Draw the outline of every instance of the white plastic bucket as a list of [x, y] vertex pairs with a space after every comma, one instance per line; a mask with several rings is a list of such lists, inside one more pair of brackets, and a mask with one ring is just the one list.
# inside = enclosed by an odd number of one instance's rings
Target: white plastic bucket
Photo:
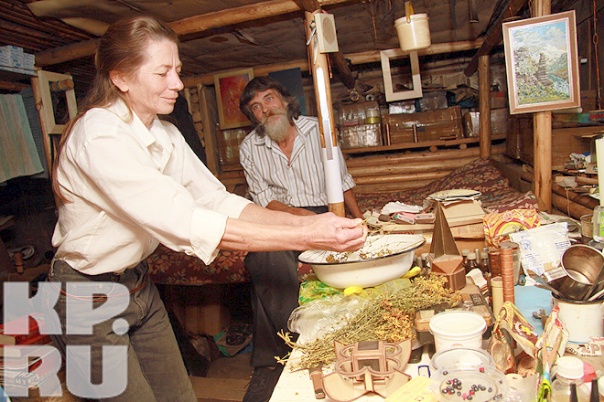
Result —
[[407, 20], [407, 16], [399, 18], [395, 21], [395, 27], [399, 40], [400, 46], [403, 51], [409, 51], [421, 49], [429, 47], [431, 43], [429, 25], [429, 20], [427, 14], [413, 14], [409, 16], [409, 21]]
[[485, 319], [480, 314], [470, 311], [461, 310], [440, 313], [431, 318], [429, 325], [430, 331], [434, 337], [436, 352], [457, 347], [461, 347], [477, 349], [481, 349], [482, 345], [482, 335], [485, 331], [487, 327]]
[[600, 300], [589, 302], [567, 300], [563, 300], [556, 297], [552, 297], [552, 306], [559, 305], [559, 313], [558, 317], [562, 322], [569, 335], [568, 341], [578, 343], [588, 343], [590, 337], [600, 337], [604, 336], [604, 301]]

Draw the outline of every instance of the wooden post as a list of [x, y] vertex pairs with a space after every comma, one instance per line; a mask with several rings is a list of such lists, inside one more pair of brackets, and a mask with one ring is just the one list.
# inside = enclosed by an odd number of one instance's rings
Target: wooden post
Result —
[[339, 216], [345, 216], [345, 210], [341, 179], [339, 171], [339, 159], [333, 150], [337, 149], [337, 140], [334, 121], [330, 85], [329, 68], [326, 54], [319, 53], [314, 43], [316, 33], [312, 32], [311, 27], [315, 13], [305, 12], [306, 22], [305, 26], [308, 45], [308, 56], [310, 68], [312, 72], [317, 106], [325, 173], [327, 192], [329, 210]]
[[491, 157], [491, 129], [490, 80], [490, 55], [484, 55], [479, 57], [479, 65], [478, 69], [479, 81], [479, 134], [480, 158]]
[[54, 154], [52, 141], [49, 133], [46, 128], [47, 127], [44, 123], [43, 113], [42, 108], [43, 110], [42, 96], [38, 76], [31, 78], [32, 91], [34, 98], [36, 109], [38, 112], [38, 116], [42, 133], [43, 142], [43, 146], [49, 175], [52, 179], [53, 171], [53, 164]]
[[213, 125], [209, 116], [215, 115], [211, 109], [211, 103], [208, 98], [211, 95], [208, 93], [209, 89], [201, 84], [197, 86], [201, 112], [203, 117], [202, 122], [203, 136], [205, 141], [206, 157], [206, 165], [214, 175], [218, 176], [220, 172], [220, 168], [219, 159], [217, 155], [217, 142], [216, 135], [218, 134], [219, 128], [217, 125]]
[[[550, 111], [534, 113], [533, 118], [534, 136], [533, 140], [534, 150], [534, 174], [533, 189], [539, 203], [539, 207], [541, 211], [552, 212], [552, 185], [551, 181], [552, 175], [552, 165], [551, 161], [552, 157], [552, 116]], [[536, 17], [551, 14], [551, 0], [533, 0], [533, 16]]]

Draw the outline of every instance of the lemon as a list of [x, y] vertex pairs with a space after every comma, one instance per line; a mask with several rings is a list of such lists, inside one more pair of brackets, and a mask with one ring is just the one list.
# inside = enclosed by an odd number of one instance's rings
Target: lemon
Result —
[[344, 291], [344, 295], [349, 296], [347, 295], [359, 294], [363, 292], [363, 288], [359, 286], [349, 286], [351, 287], [347, 287]]
[[402, 278], [411, 278], [419, 274], [421, 270], [421, 268], [417, 266], [415, 266], [402, 276], [404, 277]]

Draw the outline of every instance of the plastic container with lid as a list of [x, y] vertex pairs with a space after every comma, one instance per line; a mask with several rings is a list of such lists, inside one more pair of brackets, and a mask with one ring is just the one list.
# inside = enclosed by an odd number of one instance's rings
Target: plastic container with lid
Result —
[[580, 402], [588, 402], [590, 397], [590, 390], [588, 385], [583, 382], [583, 370], [584, 366], [582, 361], [578, 358], [573, 356], [563, 356], [557, 359], [555, 370], [555, 378], [552, 384], [552, 395], [551, 402], [569, 402], [571, 399], [571, 384], [576, 385], [577, 399]]
[[486, 322], [482, 315], [472, 311], [458, 310], [452, 310], [437, 314], [429, 321], [429, 330], [434, 336], [435, 348], [436, 352], [457, 347], [461, 347], [478, 349], [482, 349], [482, 334], [486, 331], [487, 327]]

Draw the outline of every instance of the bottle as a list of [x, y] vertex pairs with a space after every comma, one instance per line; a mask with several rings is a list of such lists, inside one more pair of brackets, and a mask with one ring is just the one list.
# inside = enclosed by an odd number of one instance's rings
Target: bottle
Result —
[[591, 390], [589, 402], [597, 402], [600, 400], [599, 397], [599, 390], [598, 379], [594, 377], [591, 381]]
[[552, 393], [551, 402], [567, 402], [571, 401], [571, 383], [576, 386], [577, 402], [588, 402], [590, 395], [589, 387], [583, 381], [583, 362], [578, 358], [574, 356], [561, 356], [556, 363], [556, 373], [555, 378], [551, 385], [552, 389]]
[[429, 257], [429, 253], [422, 253], [421, 256], [423, 267], [427, 269], [428, 270], [430, 270], [431, 266], [430, 267], [430, 262], [428, 258]]
[[462, 264], [465, 268], [467, 265], [467, 257], [470, 252], [470, 250], [468, 249], [462, 249], [461, 251], [461, 255], [463, 259], [462, 260]]
[[487, 277], [490, 276], [490, 272], [489, 259], [488, 251], [481, 251], [480, 254], [480, 258], [479, 267], [481, 270], [483, 274], [483, 276]]
[[480, 268], [478, 266], [476, 254], [474, 252], [470, 252], [467, 257], [467, 260], [465, 268], [466, 274], [472, 270], [476, 268]]

